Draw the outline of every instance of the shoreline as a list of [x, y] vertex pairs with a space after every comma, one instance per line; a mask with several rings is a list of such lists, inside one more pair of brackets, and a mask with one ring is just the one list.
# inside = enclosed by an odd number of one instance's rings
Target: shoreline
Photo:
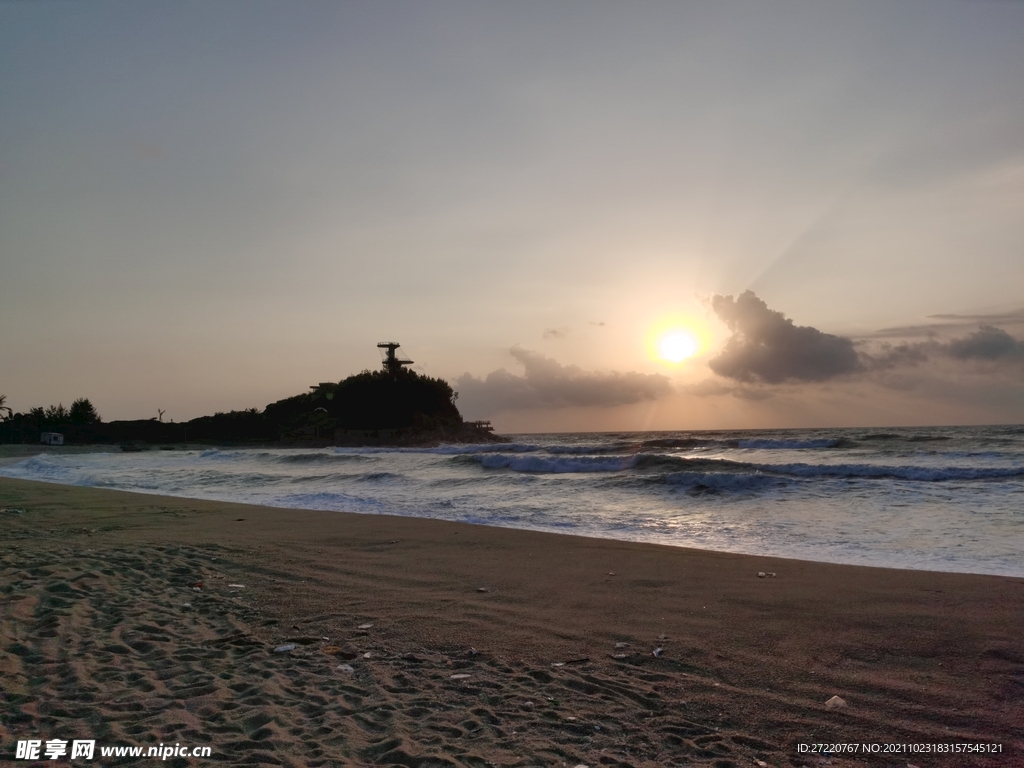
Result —
[[[716, 764], [817, 765], [795, 745], [813, 742], [1001, 743], [1000, 755], [904, 755], [901, 762], [831, 755], [831, 765], [1005, 765], [1024, 756], [1024, 582], [1022, 578], [837, 565], [412, 518], [259, 507], [0, 478], [5, 592], [4, 647], [21, 646], [0, 671], [23, 689], [12, 726], [0, 724], [0, 745], [33, 730], [44, 738], [84, 731], [82, 718], [56, 715], [62, 664], [80, 667], [79, 684], [117, 678], [118, 700], [135, 714], [94, 702], [79, 707], [120, 741], [168, 740], [167, 727], [184, 723], [180, 741], [207, 739], [229, 762], [242, 764], [264, 750], [286, 765], [391, 764], [429, 758], [434, 764], [597, 765], [606, 756], [626, 765]], [[175, 689], [175, 677], [160, 679], [161, 654], [196, 660], [186, 675], [201, 675], [204, 664], [226, 676]], [[99, 622], [99, 597], [104, 594], [133, 615], [113, 630]], [[237, 698], [238, 708], [219, 715], [228, 740], [209, 730], [214, 710]], [[336, 692], [319, 705], [308, 704], [324, 686]], [[838, 711], [823, 706], [835, 694], [848, 703]], [[248, 757], [231, 756], [224, 743], [235, 743]], [[291, 652], [273, 654], [280, 644], [295, 644]], [[67, 657], [62, 640], [79, 649]], [[265, 716], [270, 726], [246, 726]]]
[[[763, 557], [804, 562], [888, 569], [899, 571], [991, 576], [1024, 579], [1024, 573], [1000, 573], [989, 570], [956, 570], [909, 566], [885, 563], [811, 559], [784, 552], [778, 552], [765, 554], [724, 549], [712, 549], [688, 543], [677, 543], [636, 538], [609, 538], [582, 533], [569, 534], [555, 527], [547, 528], [513, 527], [478, 521], [453, 520], [437, 517], [422, 517], [395, 513], [390, 515], [402, 519], [413, 516], [419, 519], [455, 522], [513, 531], [528, 531], [558, 535], [573, 535], [602, 541], [657, 545], [686, 550], [704, 551], [755, 557]], [[75, 485], [58, 481], [34, 479], [25, 481], [64, 486], [71, 488], [92, 488], [176, 499], [257, 506], [270, 510], [282, 510], [301, 509], [332, 514], [382, 515], [375, 511], [370, 513], [271, 505], [265, 505], [227, 499], [204, 499], [200, 497], [167, 495], [163, 492], [142, 489], [113, 488], [106, 486]], [[107, 446], [56, 446], [41, 450], [19, 451], [20, 446], [0, 446], [0, 468], [39, 455], [67, 455], [97, 453], [121, 453], [116, 448], [106, 451]], [[154, 450], [157, 454], [164, 450], [173, 452], [251, 449], [278, 450], [320, 450], [333, 447], [347, 448], [351, 446], [276, 446], [246, 446], [190, 444], [179, 448]], [[985, 567], [983, 562], [978, 567]]]

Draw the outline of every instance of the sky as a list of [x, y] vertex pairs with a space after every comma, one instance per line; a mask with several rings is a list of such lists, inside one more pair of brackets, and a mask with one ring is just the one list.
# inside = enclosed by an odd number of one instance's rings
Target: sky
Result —
[[[972, 0], [821, 2], [258, 2], [8, 2], [0, 5], [0, 387], [15, 411], [88, 397], [106, 420], [157, 416], [182, 420], [217, 411], [257, 407], [380, 364], [377, 341], [399, 341], [419, 372], [451, 381], [466, 418], [489, 418], [501, 432], [1024, 423], [1024, 2]], [[660, 341], [673, 331], [689, 340], [685, 361], [664, 360]]]

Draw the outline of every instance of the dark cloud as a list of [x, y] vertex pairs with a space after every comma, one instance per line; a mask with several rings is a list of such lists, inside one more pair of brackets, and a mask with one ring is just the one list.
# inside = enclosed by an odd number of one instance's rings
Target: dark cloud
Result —
[[925, 363], [929, 358], [929, 353], [939, 348], [937, 342], [926, 342], [893, 344], [886, 342], [878, 345], [872, 354], [860, 353], [861, 364], [865, 369], [876, 370], [891, 370], [897, 368], [914, 366]]
[[972, 333], [942, 341], [936, 334], [930, 334], [928, 340], [917, 342], [904, 342], [896, 345], [886, 342], [873, 345], [870, 351], [862, 351], [860, 357], [865, 368], [871, 370], [889, 370], [917, 365], [930, 361], [937, 364], [941, 359], [957, 361], [961, 367], [972, 362], [1003, 364], [1012, 364], [1024, 361], [1024, 342], [1016, 339], [1004, 329], [989, 325], [983, 325]]
[[582, 406], [611, 407], [658, 399], [671, 393], [673, 388], [668, 378], [660, 374], [622, 373], [617, 372], [601, 373], [585, 371], [574, 365], [563, 366], [553, 359], [516, 345], [509, 352], [525, 369], [523, 377], [513, 374], [504, 369], [497, 370], [480, 379], [466, 373], [456, 381], [460, 395], [459, 406], [469, 414], [484, 415], [504, 410]]
[[1024, 342], [1017, 340], [1004, 330], [990, 325], [984, 325], [976, 332], [966, 337], [959, 339], [955, 339], [944, 346], [945, 352], [956, 359], [967, 360], [971, 359], [984, 360], [999, 360], [1024, 359]]
[[808, 326], [797, 326], [780, 312], [769, 309], [764, 301], [748, 290], [735, 299], [731, 296], [716, 295], [711, 298], [711, 307], [733, 333], [722, 352], [709, 362], [709, 367], [718, 375], [744, 382], [780, 383], [787, 381], [821, 381], [862, 370], [863, 366], [851, 339], [828, 334]]

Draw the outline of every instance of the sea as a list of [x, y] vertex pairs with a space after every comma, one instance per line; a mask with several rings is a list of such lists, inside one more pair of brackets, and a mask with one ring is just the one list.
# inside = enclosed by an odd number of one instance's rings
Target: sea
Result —
[[545, 434], [511, 436], [511, 442], [428, 447], [204, 448], [136, 452], [46, 453], [0, 467], [0, 475], [48, 482], [263, 505], [287, 510], [295, 508], [432, 518], [476, 524], [837, 563], [1024, 577], [1024, 426]]

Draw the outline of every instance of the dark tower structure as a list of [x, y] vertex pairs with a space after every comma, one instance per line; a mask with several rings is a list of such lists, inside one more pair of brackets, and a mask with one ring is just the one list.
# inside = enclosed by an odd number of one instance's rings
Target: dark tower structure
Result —
[[399, 348], [400, 344], [396, 342], [382, 342], [377, 344], [377, 347], [387, 351], [383, 362], [383, 366], [385, 371], [391, 374], [396, 374], [401, 370], [403, 366], [411, 365], [414, 361], [406, 358], [397, 356], [395, 351]]

